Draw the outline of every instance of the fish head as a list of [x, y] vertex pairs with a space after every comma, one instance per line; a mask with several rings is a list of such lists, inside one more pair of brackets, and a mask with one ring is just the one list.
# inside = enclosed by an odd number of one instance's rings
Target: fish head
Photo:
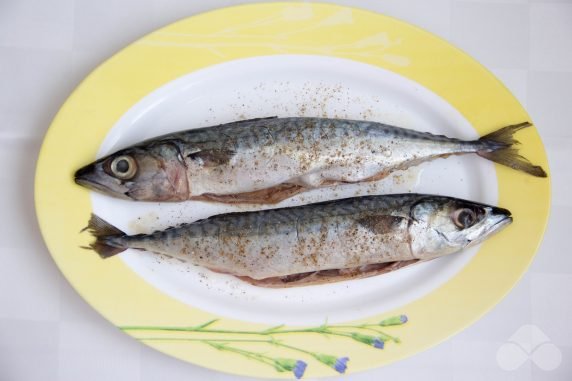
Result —
[[137, 146], [118, 151], [81, 168], [75, 172], [75, 183], [107, 195], [119, 198], [140, 201], [178, 201], [187, 199], [189, 193], [186, 166], [177, 146], [173, 143], [158, 142], [153, 144], [142, 146]]
[[421, 259], [429, 259], [453, 253], [481, 242], [502, 229], [512, 222], [511, 212], [509, 210], [488, 205], [452, 198], [431, 196], [424, 198], [416, 202], [410, 209], [409, 235], [411, 240], [411, 249], [414, 256]]

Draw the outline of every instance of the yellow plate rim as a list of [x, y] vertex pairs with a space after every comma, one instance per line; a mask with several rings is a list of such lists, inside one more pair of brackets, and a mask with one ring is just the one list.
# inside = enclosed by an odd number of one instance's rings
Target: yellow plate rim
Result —
[[[250, 32], [258, 37], [272, 39], [274, 31], [292, 30], [291, 20], [281, 20], [280, 17], [311, 17], [294, 21], [297, 27], [313, 25], [319, 20], [351, 14], [354, 25], [341, 24], [315, 29], [311, 35], [302, 33], [286, 39], [306, 48], [328, 40], [328, 34], [344, 32], [343, 37], [367, 38], [371, 30], [402, 38], [401, 44], [391, 47], [391, 56], [359, 59], [333, 51], [330, 56], [352, 59], [382, 67], [419, 82], [451, 103], [483, 134], [497, 127], [530, 118], [522, 107], [498, 79], [464, 52], [426, 31], [390, 17], [359, 9], [321, 3], [261, 3], [240, 5], [216, 10], [183, 19], [149, 34], [124, 48], [103, 63], [85, 78], [65, 102], [46, 133], [37, 163], [35, 183], [35, 202], [40, 229], [51, 254], [66, 278], [84, 299], [115, 325], [153, 324], [158, 325], [179, 325], [187, 321], [199, 324], [217, 316], [182, 304], [162, 294], [137, 277], [120, 260], [112, 260], [104, 266], [93, 257], [79, 255], [77, 248], [88, 243], [90, 238], [77, 233], [84, 226], [91, 210], [89, 194], [73, 184], [72, 172], [80, 165], [93, 159], [100, 144], [72, 146], [74, 142], [100, 142], [117, 118], [151, 90], [179, 76], [210, 65], [235, 59], [275, 53], [263, 47], [224, 50], [224, 59], [205, 54], [185, 66], [167, 62], [171, 58], [185, 56], [190, 52], [153, 45], [154, 39], [172, 31], [189, 30], [207, 35], [224, 20], [250, 21], [270, 17], [279, 18], [266, 29]], [[473, 323], [500, 301], [523, 275], [533, 259], [546, 228], [550, 203], [550, 180], [538, 179], [497, 166], [496, 171], [499, 187], [499, 205], [507, 207], [522, 220], [484, 244], [475, 258], [458, 274], [446, 284], [428, 295], [396, 310], [356, 322], [374, 321], [405, 312], [411, 321], [395, 328], [402, 340], [401, 344], [388, 346], [381, 356], [366, 345], [352, 344], [348, 373], [391, 363], [437, 344]], [[259, 364], [238, 356], [192, 344], [186, 349], [172, 345], [146, 343], [161, 351], [184, 360], [219, 371], [258, 377], [292, 378], [292, 372], [279, 372], [265, 364]], [[520, 136], [524, 155], [549, 170], [546, 155], [536, 129], [529, 129]], [[335, 376], [335, 371], [306, 357], [309, 365], [305, 377]], [[225, 318], [216, 324], [228, 329], [264, 329], [269, 327]], [[454, 69], [462, 71], [465, 76], [452, 73], [436, 75], [435, 52]], [[332, 340], [311, 350], [342, 349], [349, 342]], [[299, 334], [294, 340], [304, 345], [316, 337], [309, 334]], [[405, 57], [414, 63], [406, 67], [397, 65], [394, 57]], [[278, 348], [275, 355], [292, 357], [292, 352]], [[174, 315], [169, 316], [153, 311], [158, 305]], [[301, 54], [302, 49], [290, 48], [286, 54]], [[471, 85], [471, 93], [463, 92], [462, 85]], [[152, 67], [161, 67], [160, 73], [149, 72]], [[462, 309], [455, 308], [454, 302], [462, 302]], [[142, 57], [148, 58], [143, 65], [137, 64]], [[480, 286], [480, 294], [472, 291], [476, 285]], [[161, 50], [161, 60], [154, 57]], [[423, 45], [422, 51], [413, 45]], [[93, 104], [101, 106], [94, 111]], [[495, 255], [504, 255], [501, 261]]]

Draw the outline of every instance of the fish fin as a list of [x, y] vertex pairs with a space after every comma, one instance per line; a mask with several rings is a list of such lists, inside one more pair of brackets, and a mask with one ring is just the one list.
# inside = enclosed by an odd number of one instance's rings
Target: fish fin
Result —
[[120, 253], [126, 250], [126, 247], [119, 247], [113, 246], [105, 242], [98, 237], [95, 242], [89, 245], [92, 250], [96, 251], [99, 256], [104, 259], [111, 257]]
[[378, 234], [382, 234], [391, 232], [394, 228], [400, 225], [402, 221], [407, 218], [397, 216], [387, 215], [374, 215], [361, 218], [356, 221], [364, 227], [374, 233]]
[[110, 242], [109, 239], [125, 236], [125, 233], [96, 215], [92, 214], [87, 227], [81, 231], [88, 229], [87, 230], [97, 239], [88, 246], [95, 251], [103, 258], [107, 258], [120, 253], [127, 249], [127, 247], [119, 246]]
[[200, 161], [205, 167], [214, 167], [218, 166], [223, 165], [229, 162], [231, 158], [235, 155], [235, 152], [231, 150], [227, 150], [207, 149], [208, 150], [203, 150], [189, 154], [186, 156], [192, 160]]
[[86, 228], [82, 230], [89, 230], [90, 233], [96, 237], [100, 237], [120, 235], [125, 235], [125, 233], [119, 229], [112, 225], [107, 222], [95, 214], [91, 214], [91, 217]]
[[537, 177], [547, 177], [546, 173], [541, 166], [534, 165], [527, 159], [518, 153], [518, 149], [513, 146], [520, 143], [514, 138], [514, 134], [521, 129], [532, 126], [531, 122], [525, 122], [520, 124], [510, 125], [502, 128], [480, 138], [478, 142], [481, 143], [482, 148], [477, 151], [477, 155], [502, 165], [518, 170], [522, 171]]

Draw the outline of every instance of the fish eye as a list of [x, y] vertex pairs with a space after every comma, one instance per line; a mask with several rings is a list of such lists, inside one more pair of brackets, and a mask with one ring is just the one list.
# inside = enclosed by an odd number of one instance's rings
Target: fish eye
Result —
[[477, 216], [474, 210], [467, 208], [463, 208], [455, 211], [452, 216], [452, 219], [455, 225], [461, 229], [463, 229], [473, 226], [477, 221]]
[[130, 179], [134, 177], [137, 171], [137, 165], [135, 160], [131, 156], [127, 156], [119, 156], [113, 159], [110, 166], [111, 171], [113, 175], [121, 179]]

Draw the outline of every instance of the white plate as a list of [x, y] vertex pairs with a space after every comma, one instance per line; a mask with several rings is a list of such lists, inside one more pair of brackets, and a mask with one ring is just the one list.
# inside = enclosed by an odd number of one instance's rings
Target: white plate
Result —
[[[170, 132], [219, 124], [237, 120], [269, 116], [312, 116], [369, 120], [466, 139], [478, 138], [471, 126], [459, 113], [440, 97], [416, 83], [384, 69], [340, 58], [296, 55], [275, 55], [232, 61], [197, 71], [177, 79], [151, 93], [134, 106], [116, 123], [100, 147], [98, 158], [142, 140]], [[133, 250], [126, 251], [121, 257], [126, 264], [149, 283], [172, 297], [190, 305], [226, 317], [267, 324], [314, 325], [322, 322], [325, 316], [333, 323], [374, 315], [401, 306], [425, 295], [455, 275], [479, 249], [475, 247], [461, 253], [377, 277], [319, 286], [285, 289], [267, 289], [251, 286], [231, 276], [219, 274], [169, 258]], [[491, 204], [497, 202], [497, 185], [492, 163], [469, 156], [435, 160], [404, 172], [399, 172], [377, 183], [347, 185], [312, 191], [282, 202], [279, 206], [291, 206], [330, 199], [372, 194], [415, 192], [420, 193], [439, 193]], [[183, 203], [136, 203], [111, 198], [94, 193], [92, 197], [94, 213], [130, 234], [148, 232], [230, 211], [258, 209], [254, 206], [235, 206], [191, 201]]]

